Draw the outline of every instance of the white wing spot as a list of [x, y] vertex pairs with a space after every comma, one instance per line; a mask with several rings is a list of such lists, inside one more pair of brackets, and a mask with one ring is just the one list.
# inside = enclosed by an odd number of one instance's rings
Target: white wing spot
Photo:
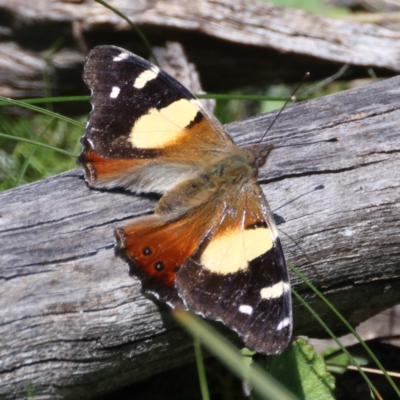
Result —
[[251, 315], [253, 311], [253, 307], [252, 307], [249, 305], [241, 305], [239, 308], [239, 312], [243, 313], [244, 314]]
[[148, 82], [155, 79], [158, 75], [159, 74], [152, 69], [154, 68], [147, 70], [146, 70], [141, 73], [135, 80], [133, 84], [134, 88], [138, 89], [142, 89]]
[[112, 60], [116, 62], [121, 61], [128, 58], [129, 56], [129, 54], [124, 52], [122, 52], [117, 56], [113, 58], [114, 59]]
[[285, 318], [277, 325], [276, 330], [278, 331], [283, 329], [289, 325], [290, 323], [290, 319], [291, 318], [287, 317]]
[[269, 287], [262, 288], [260, 292], [260, 296], [264, 299], [269, 299], [276, 298], [280, 297], [283, 293], [285, 289], [283, 281], [281, 281]]
[[120, 92], [120, 88], [115, 86], [114, 86], [111, 91], [110, 96], [110, 98], [117, 98]]

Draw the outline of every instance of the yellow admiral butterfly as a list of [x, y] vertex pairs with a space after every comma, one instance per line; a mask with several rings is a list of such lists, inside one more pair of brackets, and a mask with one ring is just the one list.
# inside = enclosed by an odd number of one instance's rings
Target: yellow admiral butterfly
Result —
[[267, 202], [257, 181], [258, 167], [265, 162], [265, 156], [254, 150], [237, 147], [216, 118], [208, 113], [194, 96], [173, 78], [149, 62], [123, 49], [112, 46], [98, 46], [90, 52], [85, 66], [84, 79], [91, 90], [93, 107], [82, 142], [83, 150], [78, 159], [85, 171], [85, 178], [91, 188], [108, 188], [121, 187], [136, 193], [158, 193], [162, 195], [153, 214], [134, 219], [128, 226], [116, 229], [117, 247], [129, 261], [131, 271], [141, 278], [143, 289], [174, 307], [183, 305], [207, 318], [220, 321], [238, 333], [247, 347], [264, 354], [278, 354], [286, 348], [291, 338], [292, 322], [290, 287], [287, 269], [277, 230]]

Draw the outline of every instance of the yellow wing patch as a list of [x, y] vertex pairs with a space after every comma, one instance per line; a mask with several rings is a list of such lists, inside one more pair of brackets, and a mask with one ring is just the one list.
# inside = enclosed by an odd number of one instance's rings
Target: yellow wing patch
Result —
[[151, 108], [148, 113], [144, 115], [136, 122], [131, 131], [130, 138], [132, 145], [137, 148], [150, 149], [164, 148], [181, 139], [188, 134], [185, 129], [195, 118], [199, 110], [197, 106], [190, 101], [185, 99], [180, 99], [161, 109]]
[[270, 250], [273, 246], [273, 242], [270, 230], [264, 227], [258, 227], [260, 228], [244, 230], [238, 229], [229, 231], [222, 235], [213, 238], [202, 254], [201, 259], [202, 266], [213, 273], [224, 275], [247, 270], [249, 262]]

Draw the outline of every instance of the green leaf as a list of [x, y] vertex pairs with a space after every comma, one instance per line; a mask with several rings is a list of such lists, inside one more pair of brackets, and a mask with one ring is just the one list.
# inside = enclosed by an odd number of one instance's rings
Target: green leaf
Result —
[[327, 371], [323, 356], [315, 353], [313, 347], [307, 343], [304, 339], [297, 339], [281, 356], [273, 357], [270, 365], [269, 372], [285, 386], [301, 399], [306, 400], [327, 400], [334, 399], [333, 392], [335, 388], [335, 377]]
[[348, 355], [342, 351], [336, 348], [330, 347], [323, 352], [322, 355], [324, 357], [327, 367], [328, 371], [334, 373], [341, 374], [346, 373], [347, 367], [350, 363], [350, 359]]
[[204, 321], [192, 313], [182, 309], [176, 308], [171, 312], [175, 318], [195, 339], [200, 341], [204, 346], [228, 368], [241, 379], [246, 380], [256, 393], [264, 399], [294, 400], [297, 398], [266, 372], [257, 365], [249, 365], [244, 359], [243, 355], [217, 331]]

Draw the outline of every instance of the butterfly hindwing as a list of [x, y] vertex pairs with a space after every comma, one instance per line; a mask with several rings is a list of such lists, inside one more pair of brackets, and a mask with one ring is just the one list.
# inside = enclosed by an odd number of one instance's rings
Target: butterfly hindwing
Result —
[[219, 320], [232, 329], [236, 330], [248, 346], [264, 353], [273, 354], [281, 352], [290, 340], [292, 325], [290, 287], [283, 253], [277, 232], [265, 199], [258, 185], [254, 181], [242, 187], [240, 191], [234, 186], [215, 192], [199, 205], [184, 211], [183, 215], [157, 213], [153, 215], [136, 219], [131, 225], [116, 232], [131, 263], [131, 271], [141, 278], [144, 290], [167, 302], [173, 307], [183, 303], [192, 310], [214, 320]]
[[219, 194], [207, 188], [208, 180], [200, 177], [182, 183], [164, 195], [158, 203], [154, 215], [140, 217], [132, 221], [130, 225], [115, 231], [119, 250], [130, 260], [131, 272], [141, 278], [143, 289], [155, 295], [172, 306], [183, 305], [182, 300], [176, 290], [176, 278], [179, 270], [199, 246], [210, 230], [213, 223], [213, 217], [220, 209], [220, 202], [216, 202], [215, 196]]
[[202, 240], [194, 253], [186, 261], [178, 273], [176, 286], [179, 293], [188, 307], [210, 319], [219, 320], [238, 333], [247, 346], [263, 353], [272, 354], [280, 353], [287, 345], [291, 337], [292, 324], [290, 286], [284, 257], [279, 238], [265, 199], [258, 185], [255, 183], [244, 185], [239, 192], [236, 187], [230, 187], [221, 200], [225, 206], [213, 216], [214, 222], [209, 224], [213, 226]]

